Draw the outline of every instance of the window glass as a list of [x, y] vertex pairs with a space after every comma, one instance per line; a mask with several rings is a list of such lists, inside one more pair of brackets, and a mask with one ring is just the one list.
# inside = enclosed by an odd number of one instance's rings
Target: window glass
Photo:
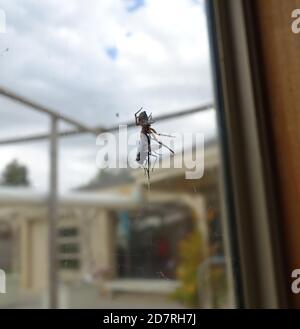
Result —
[[[44, 307], [48, 295], [48, 269], [53, 265], [58, 273], [58, 305], [69, 308], [83, 307], [166, 308], [234, 308], [229, 256], [224, 237], [225, 217], [220, 207], [224, 196], [221, 177], [221, 163], [213, 93], [206, 13], [204, 0], [174, 0], [58, 1], [2, 0], [1, 5], [7, 17], [5, 33], [0, 33], [0, 105], [1, 175], [0, 198], [10, 193], [11, 200], [6, 204], [1, 201], [0, 214], [0, 266], [7, 274], [8, 293], [0, 296], [0, 307]], [[59, 136], [57, 160], [59, 203], [55, 240], [48, 241], [48, 227], [49, 221], [46, 198], [51, 178], [49, 138], [50, 122], [49, 111], [37, 111], [26, 104], [25, 98], [84, 126], [80, 128], [60, 119], [58, 124]], [[49, 244], [54, 241], [55, 245], [56, 264], [51, 263], [48, 252]]]

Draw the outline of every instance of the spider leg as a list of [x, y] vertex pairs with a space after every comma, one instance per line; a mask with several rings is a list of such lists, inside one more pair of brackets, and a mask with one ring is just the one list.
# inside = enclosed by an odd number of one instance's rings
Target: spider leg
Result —
[[155, 133], [156, 135], [160, 135], [162, 134], [158, 134], [153, 128], [152, 130], [152, 134], [154, 142], [155, 140], [162, 148], [162, 146], [169, 150], [173, 155], [174, 153], [174, 151], [166, 145], [160, 141], [160, 140], [156, 138]]
[[171, 138], [175, 138], [175, 136], [166, 134], [158, 133], [159, 136], [170, 137]]
[[139, 124], [138, 120], [138, 116], [137, 116], [140, 111], [141, 111], [143, 107], [142, 107], [134, 114], [135, 116], [135, 123], [138, 127]]
[[147, 168], [143, 166], [144, 172], [145, 177], [147, 173]]
[[135, 114], [136, 117], [137, 115], [143, 108], [142, 106]]
[[144, 171], [144, 176], [147, 176], [147, 159], [142, 166], [142, 167]]
[[165, 147], [167, 149], [174, 155], [174, 151], [166, 145], [164, 143], [160, 142], [159, 142], [161, 146]]
[[148, 152], [147, 163], [147, 174], [148, 186], [148, 190], [150, 190], [150, 166], [151, 168], [150, 155], [152, 153]]

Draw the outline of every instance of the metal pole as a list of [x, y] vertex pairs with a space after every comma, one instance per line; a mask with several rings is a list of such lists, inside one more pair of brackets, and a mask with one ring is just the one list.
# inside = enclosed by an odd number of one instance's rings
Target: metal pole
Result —
[[57, 308], [58, 302], [58, 298], [57, 294], [58, 288], [58, 272], [57, 243], [57, 233], [58, 211], [57, 183], [57, 163], [58, 131], [57, 129], [58, 121], [57, 117], [53, 116], [51, 118], [50, 152], [50, 178], [49, 205], [48, 212], [49, 210], [48, 223], [48, 249], [49, 255], [48, 284], [48, 288], [49, 308]]
[[93, 133], [97, 133], [84, 124], [59, 112], [60, 111], [55, 111], [44, 106], [36, 103], [22, 96], [16, 94], [6, 89], [0, 87], [0, 95], [4, 96], [11, 99], [16, 102], [20, 103], [38, 111], [42, 113], [57, 117], [58, 118], [75, 126], [80, 130], [78, 131], [87, 131]]
[[[62, 137], [72, 136], [80, 134], [88, 133], [99, 134], [105, 132], [113, 132], [119, 130], [119, 124], [109, 127], [96, 126], [87, 130], [78, 129], [78, 127], [74, 129], [63, 130], [59, 132], [59, 136]], [[211, 109], [215, 109], [213, 104], [205, 104], [207, 105], [202, 105], [198, 107], [186, 110], [179, 111], [161, 115], [155, 117], [155, 122], [158, 122], [181, 117], [193, 114]], [[0, 145], [6, 145], [10, 144], [27, 142], [38, 141], [47, 139], [50, 137], [48, 133], [39, 133], [41, 134], [36, 134], [24, 136], [8, 138], [0, 140]], [[135, 127], [135, 122], [129, 121], [131, 122], [125, 122], [121, 124], [126, 125], [128, 128]], [[60, 116], [59, 119], [63, 120]]]

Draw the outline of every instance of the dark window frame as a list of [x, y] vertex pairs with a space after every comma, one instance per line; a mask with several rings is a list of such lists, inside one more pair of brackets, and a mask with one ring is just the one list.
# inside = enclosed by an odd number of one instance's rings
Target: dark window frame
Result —
[[225, 193], [225, 216], [229, 237], [229, 245], [234, 286], [237, 307], [248, 308], [282, 308], [286, 306], [285, 286], [282, 279], [282, 260], [279, 230], [279, 222], [276, 215], [274, 191], [272, 183], [274, 173], [270, 164], [272, 159], [270, 139], [268, 137], [267, 118], [262, 115], [264, 103], [263, 98], [263, 80], [259, 70], [259, 52], [256, 46], [255, 37], [255, 18], [249, 1], [237, 0], [207, 0], [206, 4], [208, 20], [216, 104], [222, 154], [223, 186]]

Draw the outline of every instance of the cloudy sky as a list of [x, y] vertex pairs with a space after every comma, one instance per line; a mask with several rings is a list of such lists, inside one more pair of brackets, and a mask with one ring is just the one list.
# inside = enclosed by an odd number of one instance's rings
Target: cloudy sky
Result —
[[[42, 0], [1, 0], [0, 6], [6, 13], [6, 34], [0, 34], [0, 85], [17, 93], [81, 121], [90, 126], [100, 125], [107, 126], [131, 120], [135, 111], [141, 106], [152, 111], [153, 116], [184, 109], [212, 102], [212, 92], [206, 22], [203, 0]], [[87, 182], [97, 171], [95, 161], [97, 149], [95, 143], [96, 138], [92, 136], [79, 136], [60, 140], [60, 190], [66, 190]], [[46, 190], [48, 182], [48, 142], [34, 142], [36, 143], [1, 146], [0, 155], [0, 171], [10, 161], [15, 158], [28, 166], [33, 187], [40, 190]], [[50, 128], [48, 118], [0, 96], [0, 138], [25, 135], [46, 131]], [[215, 133], [215, 117], [213, 111], [203, 113], [157, 125], [160, 131], [169, 132], [202, 131], [208, 139]]]

